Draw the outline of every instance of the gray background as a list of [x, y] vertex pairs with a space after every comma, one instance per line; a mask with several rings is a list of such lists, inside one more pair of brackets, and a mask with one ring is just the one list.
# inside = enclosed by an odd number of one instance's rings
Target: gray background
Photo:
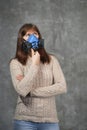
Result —
[[87, 96], [86, 98], [87, 92], [87, 88], [86, 90], [87, 84], [87, 41], [87, 0], [1, 0], [0, 3], [0, 59], [0, 130], [12, 130], [12, 120], [16, 104], [17, 94], [12, 85], [9, 69], [9, 60], [15, 55], [17, 34], [19, 29], [24, 23], [28, 23], [32, 22], [37, 25], [40, 30], [42, 35], [45, 39], [45, 47], [47, 51], [56, 55], [59, 60], [60, 63], [66, 79], [68, 91], [67, 94], [62, 94], [57, 96], [56, 101], [57, 103], [58, 117], [60, 121], [60, 126], [61, 130], [87, 130]]

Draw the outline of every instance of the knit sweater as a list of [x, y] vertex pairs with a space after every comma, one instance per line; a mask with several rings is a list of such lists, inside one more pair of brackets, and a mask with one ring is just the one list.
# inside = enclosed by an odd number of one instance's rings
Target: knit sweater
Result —
[[[57, 116], [57, 112], [55, 100], [55, 96], [62, 93], [66, 93], [67, 91], [65, 78], [63, 72], [61, 68], [58, 60], [55, 56], [51, 55], [51, 61], [48, 65], [47, 63], [44, 64], [40, 62], [40, 63], [41, 64], [37, 65], [32, 64], [32, 58], [29, 57], [27, 61], [26, 65], [22, 65], [17, 59], [12, 59], [10, 63], [10, 69], [11, 77], [14, 88], [18, 94], [18, 96], [15, 113], [13, 118], [19, 120], [24, 120], [38, 122], [59, 122], [59, 120]], [[17, 74], [18, 76], [20, 74], [24, 76], [22, 80], [21, 81], [16, 78]]]

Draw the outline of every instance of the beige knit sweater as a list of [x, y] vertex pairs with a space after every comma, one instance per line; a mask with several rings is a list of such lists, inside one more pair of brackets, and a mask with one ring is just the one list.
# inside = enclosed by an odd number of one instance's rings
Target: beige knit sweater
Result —
[[[50, 64], [44, 64], [40, 63], [40, 65], [36, 65], [32, 64], [32, 59], [30, 58], [28, 58], [26, 66], [22, 65], [17, 59], [13, 59], [10, 63], [10, 70], [12, 82], [15, 89], [18, 94], [18, 96], [16, 108], [14, 116], [14, 119], [31, 121], [38, 122], [58, 122], [59, 120], [57, 116], [57, 113], [55, 101], [55, 96], [59, 94], [64, 93], [67, 91], [65, 78], [60, 66], [60, 65], [56, 57], [52, 55], [51, 56], [51, 60]], [[17, 80], [16, 76], [20, 74], [24, 76], [24, 77], [21, 81]], [[29, 92], [31, 93], [31, 97], [29, 96]]]

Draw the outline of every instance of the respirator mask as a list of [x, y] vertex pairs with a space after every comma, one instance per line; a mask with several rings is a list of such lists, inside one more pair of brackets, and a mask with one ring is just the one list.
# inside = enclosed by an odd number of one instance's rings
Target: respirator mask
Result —
[[31, 34], [28, 38], [28, 39], [23, 41], [22, 45], [22, 49], [26, 52], [29, 52], [27, 51], [31, 48], [35, 51], [37, 51], [39, 48], [43, 48], [44, 46], [44, 39], [40, 39], [38, 38], [33, 34]]

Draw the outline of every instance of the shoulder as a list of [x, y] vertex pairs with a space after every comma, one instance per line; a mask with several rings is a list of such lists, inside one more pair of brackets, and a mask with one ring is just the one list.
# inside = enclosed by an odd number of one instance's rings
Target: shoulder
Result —
[[58, 59], [57, 56], [53, 55], [55, 54], [50, 54], [51, 60], [53, 61], [57, 61], [58, 63]]
[[12, 60], [11, 58], [10, 65], [19, 64], [19, 61], [15, 58], [13, 58]]
[[58, 56], [55, 56], [53, 53], [51, 56], [51, 62], [54, 67], [57, 66], [57, 67], [61, 66], [59, 60]]
[[18, 66], [22, 67], [22, 65], [18, 60], [17, 58], [13, 58], [12, 60], [11, 58], [10, 64], [9, 62], [10, 67], [18, 67]]

